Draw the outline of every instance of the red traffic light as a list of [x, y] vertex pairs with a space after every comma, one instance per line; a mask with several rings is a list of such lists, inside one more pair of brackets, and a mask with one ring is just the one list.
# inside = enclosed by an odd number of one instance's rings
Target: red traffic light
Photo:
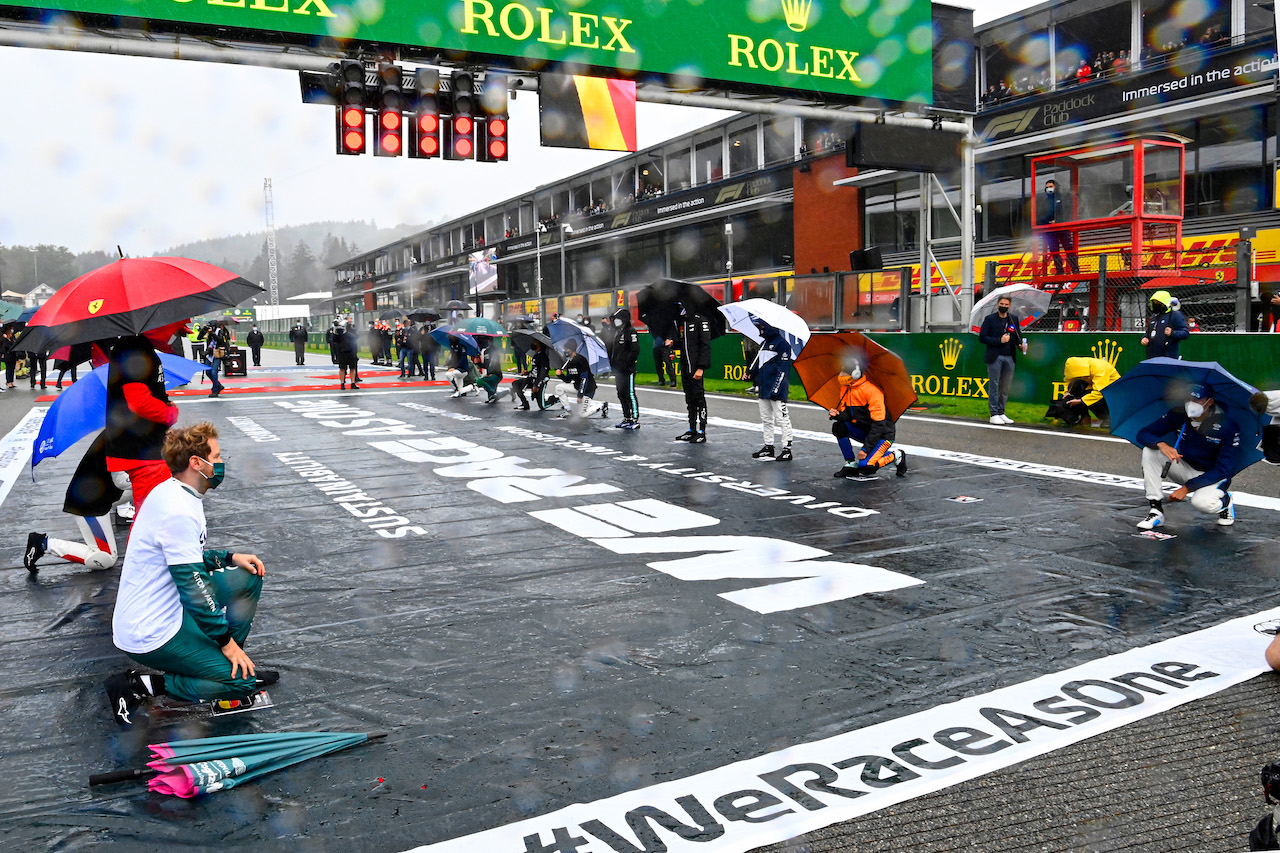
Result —
[[403, 116], [399, 111], [385, 108], [378, 112], [378, 129], [375, 148], [375, 156], [400, 156], [403, 151], [402, 131], [403, 127]]
[[474, 159], [476, 154], [476, 147], [474, 137], [475, 124], [471, 116], [453, 116], [448, 126], [446, 143], [444, 149], [444, 155], [446, 159], [455, 160], [463, 160]]
[[440, 156], [440, 120], [438, 115], [434, 113], [423, 113], [414, 117], [408, 128], [409, 136], [407, 152], [411, 158], [431, 158]]
[[343, 106], [337, 108], [337, 136], [338, 140], [337, 154], [355, 155], [364, 154], [366, 147], [365, 112], [362, 106]]
[[492, 116], [485, 119], [478, 128], [477, 157], [480, 162], [501, 162], [507, 160], [509, 151], [508, 134], [508, 121], [506, 116]]

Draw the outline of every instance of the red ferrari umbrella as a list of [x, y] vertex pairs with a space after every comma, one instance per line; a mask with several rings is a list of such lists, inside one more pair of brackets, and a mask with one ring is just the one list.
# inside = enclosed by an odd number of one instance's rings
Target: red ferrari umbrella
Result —
[[233, 307], [253, 295], [262, 292], [262, 288], [231, 272], [204, 262], [178, 257], [122, 259], [75, 279], [57, 291], [28, 322], [27, 329], [19, 339], [25, 349], [44, 353], [65, 345], [140, 333], [220, 308]]
[[837, 377], [846, 359], [853, 354], [862, 356], [866, 375], [884, 393], [886, 408], [891, 419], [896, 421], [917, 400], [908, 371], [902, 359], [894, 353], [857, 332], [844, 332], [831, 334], [813, 334], [793, 366], [800, 377], [809, 400], [827, 409], [837, 408], [842, 390]]

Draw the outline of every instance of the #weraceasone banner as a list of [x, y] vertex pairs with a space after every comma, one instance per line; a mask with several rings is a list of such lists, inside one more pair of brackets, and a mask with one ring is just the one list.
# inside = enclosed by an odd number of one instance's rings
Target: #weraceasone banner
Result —
[[583, 76], [546, 73], [540, 75], [539, 92], [541, 144], [547, 146], [635, 152], [638, 148], [636, 124], [636, 84], [632, 81]]
[[1280, 616], [1277, 608], [1004, 688], [861, 729], [594, 802], [571, 805], [556, 812], [417, 849], [411, 853], [515, 853], [567, 849], [559, 843], [572, 838], [578, 853], [633, 853], [638, 850], [664, 850], [673, 853], [742, 853], [858, 817], [1054, 751], [1215, 693], [1266, 671], [1262, 653], [1271, 638], [1254, 631], [1254, 624]]

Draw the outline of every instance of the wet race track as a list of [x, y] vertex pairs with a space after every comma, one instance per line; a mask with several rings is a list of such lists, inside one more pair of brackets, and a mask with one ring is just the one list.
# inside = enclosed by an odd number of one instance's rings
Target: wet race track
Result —
[[[272, 709], [208, 722], [167, 720], [162, 731], [121, 733], [108, 716], [101, 679], [128, 664], [109, 639], [118, 568], [98, 573], [47, 558], [33, 580], [21, 566], [20, 546], [30, 529], [72, 538], [75, 524], [59, 510], [80, 448], [19, 477], [3, 504], [7, 570], [0, 572], [0, 623], [6, 676], [0, 715], [0, 821], [7, 848], [136, 850], [246, 846], [257, 849], [549, 851], [742, 850], [799, 834], [749, 836], [895, 786], [977, 757], [979, 737], [930, 738], [948, 722], [928, 721], [919, 746], [887, 733], [874, 761], [854, 761], [848, 752], [778, 760], [772, 775], [753, 769], [727, 788], [688, 780], [752, 759], [911, 717], [1280, 605], [1268, 546], [1280, 506], [1270, 471], [1251, 480], [1255, 497], [1238, 494], [1239, 524], [1223, 530], [1188, 507], [1173, 507], [1168, 541], [1134, 536], [1143, 508], [1135, 449], [1116, 443], [1053, 439], [1058, 455], [1035, 468], [1002, 460], [1036, 456], [1043, 434], [903, 420], [898, 435], [912, 451], [908, 476], [862, 483], [831, 478], [840, 457], [819, 413], [797, 413], [796, 460], [789, 464], [751, 461], [760, 439], [753, 402], [712, 399], [708, 445], [672, 443], [683, 427], [680, 396], [646, 391], [642, 431], [608, 429], [618, 418], [571, 421], [479, 403], [420, 385], [354, 393], [311, 390], [179, 400], [183, 424], [210, 418], [220, 430], [228, 481], [206, 499], [211, 547], [257, 552], [267, 566], [266, 589], [247, 649], [258, 665], [282, 670]], [[387, 731], [386, 740], [302, 764], [231, 791], [192, 801], [158, 797], [137, 783], [87, 789], [88, 773], [137, 765], [147, 743], [174, 738], [277, 731]], [[1015, 745], [1083, 723], [1084, 711], [1043, 710], [992, 722], [986, 744], [1002, 735]], [[1191, 668], [1158, 670], [1171, 694], [1197, 681]], [[1091, 694], [1102, 717], [1125, 704], [1123, 691]], [[504, 839], [470, 835], [549, 815]], [[568, 807], [632, 793], [615, 812]], [[667, 782], [664, 795], [645, 806], [644, 791]]]

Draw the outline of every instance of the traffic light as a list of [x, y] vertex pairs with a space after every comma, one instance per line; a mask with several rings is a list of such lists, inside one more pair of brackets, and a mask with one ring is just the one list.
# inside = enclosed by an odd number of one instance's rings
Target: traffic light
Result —
[[337, 153], [347, 155], [362, 155], [366, 149], [365, 109], [366, 99], [364, 66], [360, 61], [344, 60], [338, 63], [337, 82], [337, 94], [338, 104], [336, 112], [337, 142]]
[[444, 153], [445, 159], [454, 160], [470, 160], [475, 158], [475, 121], [471, 115], [453, 115], [445, 126], [445, 144]]
[[440, 156], [441, 150], [440, 144], [441, 128], [438, 97], [439, 87], [439, 73], [436, 69], [425, 68], [415, 71], [415, 101], [412, 105], [414, 115], [408, 126], [409, 132], [407, 150], [408, 156], [412, 158], [431, 158]]
[[506, 116], [486, 116], [478, 126], [477, 153], [477, 159], [481, 162], [503, 162], [508, 160], [509, 145], [508, 140], [508, 120]]
[[475, 97], [474, 78], [471, 73], [464, 71], [454, 71], [451, 76], [451, 113], [455, 116], [465, 115], [470, 116], [476, 111], [474, 101]]
[[451, 116], [445, 128], [444, 155], [447, 160], [469, 160], [475, 158], [474, 81], [473, 75], [465, 71], [454, 71], [451, 76], [451, 88], [450, 92]]
[[509, 148], [509, 132], [507, 90], [507, 75], [490, 74], [485, 77], [480, 101], [483, 117], [477, 125], [477, 159], [482, 162], [502, 162], [508, 160]]
[[401, 69], [392, 63], [382, 62], [378, 64], [378, 106], [374, 156], [400, 156], [403, 152], [403, 133], [405, 100], [401, 85]]

